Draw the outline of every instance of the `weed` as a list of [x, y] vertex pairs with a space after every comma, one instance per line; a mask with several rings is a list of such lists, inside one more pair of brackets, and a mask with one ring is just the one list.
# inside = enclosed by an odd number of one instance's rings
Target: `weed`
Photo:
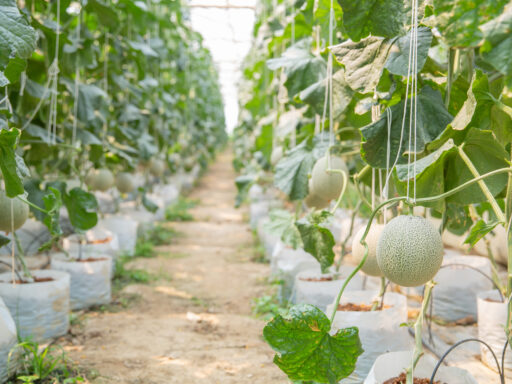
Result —
[[189, 212], [190, 209], [196, 206], [200, 202], [197, 200], [192, 200], [187, 198], [179, 197], [176, 202], [168, 206], [166, 210], [165, 215], [166, 220], [171, 221], [192, 221], [194, 218]]
[[252, 311], [254, 315], [267, 321], [271, 319], [277, 315], [282, 315], [286, 313], [289, 308], [288, 303], [280, 303], [279, 299], [278, 299], [276, 294], [269, 295], [265, 295], [261, 297], [254, 298], [252, 304]]
[[121, 256], [116, 259], [116, 267], [113, 282], [114, 293], [119, 291], [126, 286], [130, 284], [148, 284], [150, 281], [155, 280], [155, 276], [148, 272], [144, 270], [140, 269], [130, 269], [125, 267], [126, 263], [133, 260], [133, 258], [126, 256]]
[[149, 258], [155, 257], [156, 255], [153, 244], [150, 242], [144, 239], [139, 239], [136, 244], [134, 255], [134, 257]]
[[38, 343], [28, 340], [24, 341], [20, 341], [16, 347], [9, 353], [9, 364], [13, 364], [17, 368], [15, 374], [8, 384], [18, 384], [22, 383], [29, 384], [73, 384], [86, 382], [77, 368], [66, 356], [62, 350], [58, 351], [59, 347], [50, 345], [45, 347], [40, 347]]
[[145, 235], [145, 239], [151, 243], [156, 246], [163, 245], [167, 245], [171, 243], [175, 238], [179, 236], [179, 232], [178, 232], [172, 228], [161, 225], [158, 225], [153, 228]]

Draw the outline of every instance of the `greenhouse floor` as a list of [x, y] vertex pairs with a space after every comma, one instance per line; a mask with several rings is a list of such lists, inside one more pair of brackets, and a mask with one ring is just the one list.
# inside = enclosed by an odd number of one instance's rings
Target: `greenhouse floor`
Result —
[[189, 196], [200, 202], [192, 211], [194, 221], [169, 224], [181, 234], [172, 245], [158, 248], [159, 254], [157, 258], [140, 259], [128, 264], [129, 268], [142, 268], [161, 278], [147, 285], [128, 285], [121, 293], [121, 297], [131, 302], [125, 308], [89, 313], [81, 320], [73, 322], [72, 335], [62, 342], [70, 357], [87, 371], [92, 383], [142, 383], [146, 384], [179, 383], [286, 383], [284, 376], [272, 362], [273, 353], [261, 338], [264, 321], [256, 319], [251, 315], [251, 302], [254, 297], [262, 296], [267, 288], [268, 265], [251, 261], [255, 251], [253, 235], [244, 219], [245, 209], [233, 208], [236, 191], [230, 153], [221, 153]]

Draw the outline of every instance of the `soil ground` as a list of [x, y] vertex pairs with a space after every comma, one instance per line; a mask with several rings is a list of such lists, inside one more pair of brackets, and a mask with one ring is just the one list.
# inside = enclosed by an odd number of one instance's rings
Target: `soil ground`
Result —
[[171, 245], [158, 248], [159, 254], [156, 258], [138, 259], [128, 264], [128, 268], [140, 268], [160, 277], [149, 285], [129, 285], [122, 290], [122, 297], [131, 302], [125, 308], [121, 306], [117, 311], [91, 312], [73, 325], [71, 337], [63, 345], [72, 359], [92, 375], [89, 380], [94, 383], [131, 383], [135, 384], [244, 383], [288, 383], [287, 378], [272, 364], [273, 352], [261, 338], [264, 322], [251, 315], [252, 298], [264, 295], [268, 288], [266, 281], [269, 271], [268, 265], [252, 261], [255, 251], [252, 233], [244, 217], [247, 211], [233, 207], [236, 192], [230, 154], [226, 152], [219, 155], [189, 196], [200, 203], [191, 210], [195, 220], [188, 222], [167, 223], [181, 234]]

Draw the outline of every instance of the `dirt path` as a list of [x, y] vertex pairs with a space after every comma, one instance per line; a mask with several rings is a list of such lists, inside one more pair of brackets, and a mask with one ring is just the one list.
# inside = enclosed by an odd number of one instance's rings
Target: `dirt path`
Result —
[[260, 337], [264, 322], [251, 316], [251, 299], [266, 292], [265, 279], [268, 275], [268, 265], [251, 262], [251, 257], [254, 253], [254, 243], [250, 229], [243, 219], [244, 211], [233, 207], [236, 192], [230, 154], [222, 153], [189, 196], [201, 202], [192, 211], [195, 221], [169, 224], [182, 234], [172, 245], [159, 248], [159, 256], [151, 259], [139, 259], [128, 266], [143, 269], [162, 277], [150, 285], [129, 285], [123, 291], [124, 295], [135, 294], [141, 297], [119, 312], [89, 313], [82, 323], [74, 326], [75, 336], [65, 348], [73, 359], [81, 366], [98, 373], [98, 377], [90, 380], [95, 383], [138, 383], [142, 384], [197, 383], [258, 383], [273, 384], [288, 383], [285, 377], [272, 363], [273, 353]]

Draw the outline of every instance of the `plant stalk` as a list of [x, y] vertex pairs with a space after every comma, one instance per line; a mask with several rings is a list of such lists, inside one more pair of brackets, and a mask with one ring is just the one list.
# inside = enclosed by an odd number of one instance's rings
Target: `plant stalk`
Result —
[[417, 319], [416, 320], [414, 325], [415, 337], [415, 346], [411, 366], [407, 369], [406, 374], [406, 384], [413, 384], [413, 380], [414, 370], [419, 360], [423, 354], [423, 347], [422, 332], [424, 320], [428, 305], [430, 301], [432, 289], [434, 285], [433, 281], [431, 281], [425, 284], [424, 296], [421, 309]]

